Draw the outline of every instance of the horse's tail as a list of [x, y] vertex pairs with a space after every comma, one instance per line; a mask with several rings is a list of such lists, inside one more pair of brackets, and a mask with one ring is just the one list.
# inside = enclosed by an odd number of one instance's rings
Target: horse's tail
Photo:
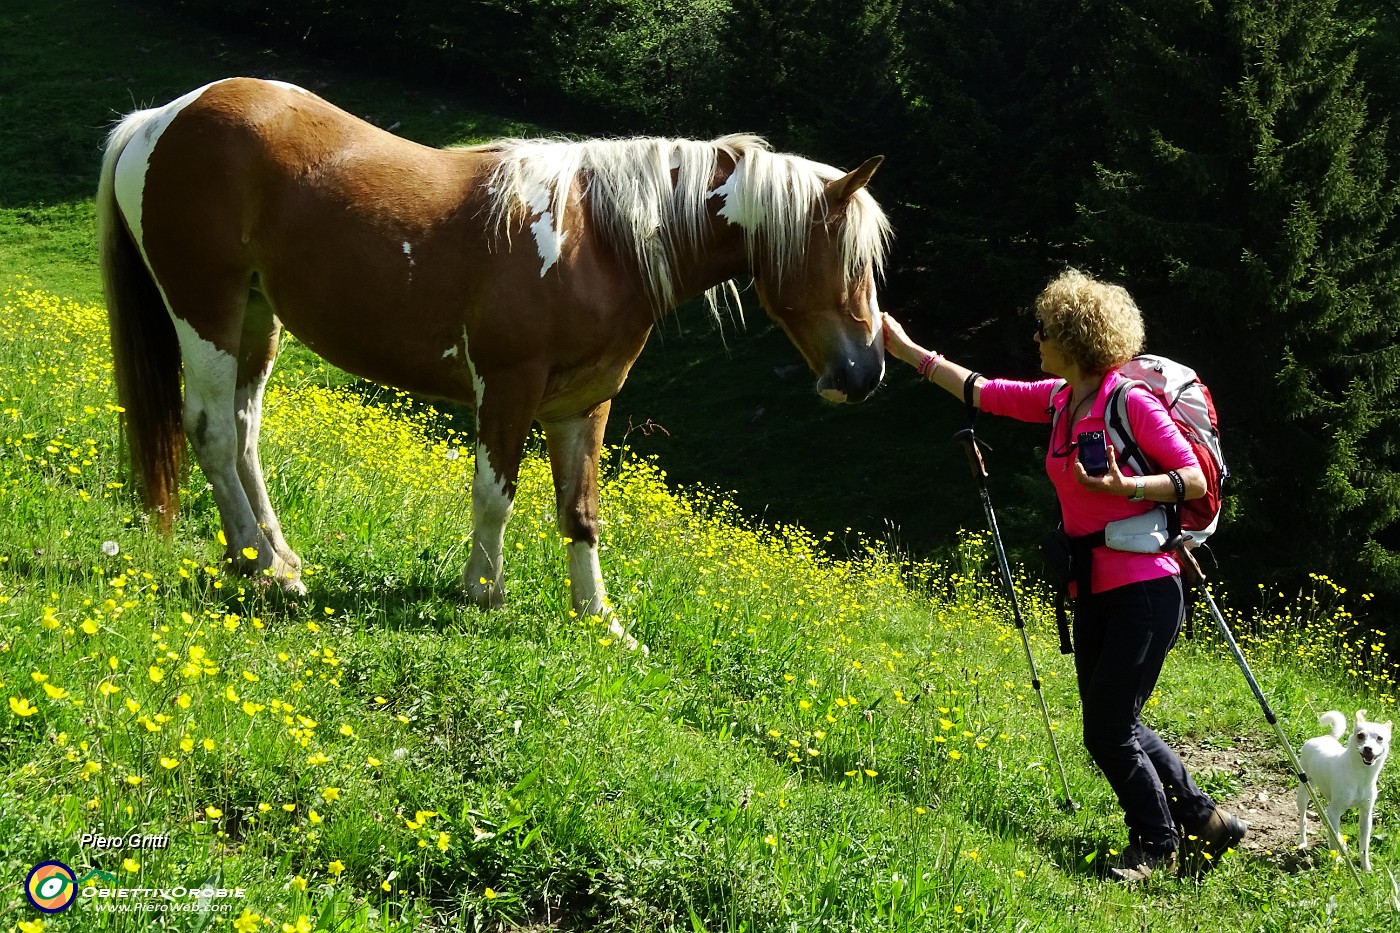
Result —
[[96, 203], [99, 258], [107, 307], [118, 401], [123, 410], [121, 420], [128, 453], [147, 510], [155, 513], [162, 529], [170, 529], [178, 506], [178, 488], [185, 467], [186, 445], [182, 422], [182, 365], [177, 335], [159, 289], [121, 213], [116, 194], [115, 169], [124, 147], [156, 112], [140, 111], [128, 115], [109, 135], [104, 154]]

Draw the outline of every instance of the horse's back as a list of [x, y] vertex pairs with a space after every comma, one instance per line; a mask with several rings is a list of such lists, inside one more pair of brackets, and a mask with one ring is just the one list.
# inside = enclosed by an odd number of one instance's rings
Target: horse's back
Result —
[[[148, 183], [200, 185], [207, 195], [221, 188], [248, 187], [248, 197], [264, 203], [279, 196], [336, 203], [360, 213], [373, 211], [404, 215], [404, 219], [456, 204], [472, 187], [485, 163], [483, 157], [427, 147], [381, 129], [292, 84], [235, 77], [211, 84], [181, 108], [152, 146]], [[288, 204], [288, 211], [310, 205]]]
[[[479, 213], [462, 207], [479, 194], [482, 156], [429, 148], [390, 134], [297, 87], [281, 83], [239, 78], [217, 82], [148, 114], [146, 132], [137, 132], [123, 156], [131, 192], [123, 212], [173, 310], [217, 346], [233, 348], [239, 339], [238, 309], [251, 287], [266, 297], [283, 323], [339, 366], [369, 377], [402, 385], [413, 380], [388, 363], [407, 355], [405, 329], [429, 327], [441, 349], [460, 339], [463, 323], [442, 317], [426, 321], [448, 291], [463, 297], [463, 284], [446, 258], [460, 258], [462, 250], [487, 255], [487, 232], [458, 222]], [[462, 396], [462, 380], [455, 375], [419, 388]], [[347, 340], [355, 332], [380, 336]]]

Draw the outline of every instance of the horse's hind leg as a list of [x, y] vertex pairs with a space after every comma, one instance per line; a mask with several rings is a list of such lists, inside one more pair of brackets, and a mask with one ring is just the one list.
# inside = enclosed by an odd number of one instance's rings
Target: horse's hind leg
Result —
[[256, 522], [279, 559], [281, 566], [274, 566], [274, 571], [282, 580], [299, 578], [301, 560], [287, 544], [269, 498], [259, 459], [259, 440], [263, 392], [275, 361], [281, 325], [265, 299], [256, 292], [249, 298], [240, 342], [237, 379], [235, 391], [235, 409], [238, 433], [237, 460], [238, 475]]
[[639, 647], [636, 639], [627, 633], [607, 603], [598, 554], [599, 538], [598, 502], [599, 498], [598, 472], [602, 441], [611, 402], [606, 401], [574, 418], [544, 423], [556, 495], [558, 523], [561, 533], [568, 541], [572, 609], [580, 616], [600, 616], [608, 622], [610, 631], [626, 646], [633, 649]]
[[[306, 592], [295, 569], [287, 565], [259, 524], [239, 474], [240, 433], [237, 414], [238, 359], [181, 316], [182, 300], [172, 300], [172, 314], [184, 363], [185, 394], [183, 423], [201, 468], [211, 486], [220, 515], [227, 546], [226, 556], [235, 569], [248, 574], [270, 570], [284, 590], [299, 593]], [[247, 297], [246, 282], [223, 291], [222, 298], [204, 305], [199, 320], [203, 328], [226, 345], [229, 330], [238, 335]]]

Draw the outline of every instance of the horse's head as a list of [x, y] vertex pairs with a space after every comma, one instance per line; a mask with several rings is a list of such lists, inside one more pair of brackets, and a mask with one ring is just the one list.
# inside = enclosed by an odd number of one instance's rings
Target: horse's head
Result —
[[764, 308], [782, 327], [818, 378], [817, 388], [821, 395], [832, 402], [858, 402], [870, 395], [883, 379], [885, 355], [876, 295], [876, 281], [888, 235], [888, 226], [877, 205], [864, 189], [883, 157], [875, 156], [850, 173], [825, 181], [805, 230], [805, 242], [791, 244], [768, 255], [788, 254], [793, 259], [755, 268], [755, 285]]

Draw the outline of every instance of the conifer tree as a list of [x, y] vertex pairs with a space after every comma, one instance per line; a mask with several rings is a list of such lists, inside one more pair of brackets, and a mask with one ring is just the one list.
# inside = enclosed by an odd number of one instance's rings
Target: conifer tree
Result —
[[1135, 0], [1110, 7], [1120, 39], [1107, 52], [1101, 81], [1114, 132], [1083, 217], [1084, 229], [1109, 271], [1121, 274], [1146, 307], [1150, 348], [1187, 358], [1209, 379], [1225, 418], [1226, 448], [1235, 474], [1232, 533], [1217, 536], [1261, 579], [1287, 579], [1318, 569], [1400, 600], [1400, 310], [1400, 274], [1394, 177], [1386, 159], [1386, 124], [1369, 114], [1367, 93], [1358, 77], [1354, 34], [1337, 14], [1337, 0]]

